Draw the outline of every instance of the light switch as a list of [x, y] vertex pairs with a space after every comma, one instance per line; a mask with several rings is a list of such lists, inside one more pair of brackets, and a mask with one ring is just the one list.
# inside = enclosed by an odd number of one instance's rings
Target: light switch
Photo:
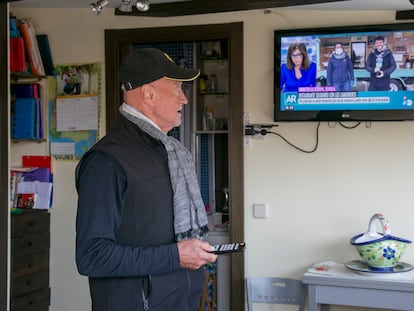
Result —
[[268, 218], [268, 208], [267, 204], [254, 204], [253, 207], [253, 214], [254, 218], [256, 218], [263, 219]]

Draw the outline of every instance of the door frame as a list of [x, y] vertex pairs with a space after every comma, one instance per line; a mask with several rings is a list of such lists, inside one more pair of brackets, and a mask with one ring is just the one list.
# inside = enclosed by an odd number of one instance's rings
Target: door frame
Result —
[[[229, 98], [228, 143], [229, 163], [229, 185], [230, 227], [230, 241], [244, 241], [244, 158], [243, 141], [244, 137], [243, 114], [243, 22], [234, 23], [184, 26], [131, 29], [113, 29], [105, 30], [105, 47], [106, 109], [106, 127], [109, 131], [118, 113], [119, 106], [122, 101], [122, 94], [117, 77], [122, 59], [129, 51], [132, 44], [145, 44], [169, 42], [191, 42], [227, 39], [229, 51], [229, 73], [230, 77]], [[231, 310], [238, 311], [245, 311], [244, 258], [244, 253], [236, 253], [231, 255]]]
[[4, 21], [0, 28], [0, 57], [3, 61], [0, 62], [0, 94], [2, 94], [0, 101], [0, 190], [0, 254], [0, 310], [7, 310], [9, 300], [8, 295], [9, 273], [9, 213], [9, 201], [8, 197], [9, 193], [9, 119], [8, 115], [9, 105], [9, 76], [8, 62], [3, 60], [8, 60], [8, 24], [9, 20], [8, 11], [8, 3], [0, 3], [0, 20]]

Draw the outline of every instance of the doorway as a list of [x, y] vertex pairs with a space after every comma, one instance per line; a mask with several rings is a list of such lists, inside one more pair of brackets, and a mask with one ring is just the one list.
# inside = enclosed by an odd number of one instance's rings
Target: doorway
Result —
[[[109, 30], [105, 30], [105, 57], [106, 79], [106, 128], [110, 130], [118, 113], [118, 108], [122, 101], [122, 94], [117, 80], [118, 72], [122, 59], [129, 51], [132, 45], [168, 42], [185, 42], [227, 40], [229, 57], [229, 104], [228, 127], [228, 173], [229, 215], [230, 223], [229, 230], [230, 242], [244, 241], [244, 181], [243, 140], [244, 136], [243, 121], [243, 23], [238, 23], [151, 28]], [[242, 252], [231, 255], [231, 296], [230, 300], [231, 310], [245, 310], [244, 261], [244, 256]]]

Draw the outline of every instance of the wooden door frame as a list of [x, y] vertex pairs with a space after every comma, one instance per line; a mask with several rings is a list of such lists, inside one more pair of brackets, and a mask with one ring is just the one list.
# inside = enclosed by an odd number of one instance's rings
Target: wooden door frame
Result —
[[[229, 62], [230, 80], [228, 133], [229, 170], [229, 177], [230, 237], [230, 241], [244, 241], [244, 158], [243, 141], [244, 137], [243, 118], [243, 22], [234, 23], [202, 25], [167, 27], [132, 29], [117, 29], [105, 30], [105, 60], [106, 96], [106, 127], [109, 131], [118, 113], [118, 108], [122, 100], [120, 87], [117, 77], [122, 58], [129, 51], [131, 44], [145, 44], [169, 42], [190, 42], [227, 39], [229, 44]], [[245, 311], [244, 258], [244, 253], [231, 254], [231, 310], [238, 311]]]
[[8, 57], [8, 24], [9, 20], [7, 3], [0, 3], [0, 20], [4, 21], [0, 28], [0, 59], [2, 60], [0, 63], [0, 94], [2, 94], [0, 100], [0, 190], [0, 265], [0, 310], [7, 310], [9, 300], [8, 295], [9, 273], [8, 269], [9, 255], [8, 249], [9, 233], [9, 204], [8, 200], [9, 192], [9, 179], [8, 175], [9, 169], [9, 122], [8, 111], [9, 103], [8, 76], [9, 74], [7, 61]]

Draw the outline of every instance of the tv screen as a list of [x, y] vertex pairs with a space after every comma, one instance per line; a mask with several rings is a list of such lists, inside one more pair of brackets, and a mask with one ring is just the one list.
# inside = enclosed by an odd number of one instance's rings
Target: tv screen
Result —
[[403, 24], [393, 24], [324, 28], [285, 30], [275, 30], [274, 35], [274, 121], [381, 121], [414, 120], [414, 23]]

